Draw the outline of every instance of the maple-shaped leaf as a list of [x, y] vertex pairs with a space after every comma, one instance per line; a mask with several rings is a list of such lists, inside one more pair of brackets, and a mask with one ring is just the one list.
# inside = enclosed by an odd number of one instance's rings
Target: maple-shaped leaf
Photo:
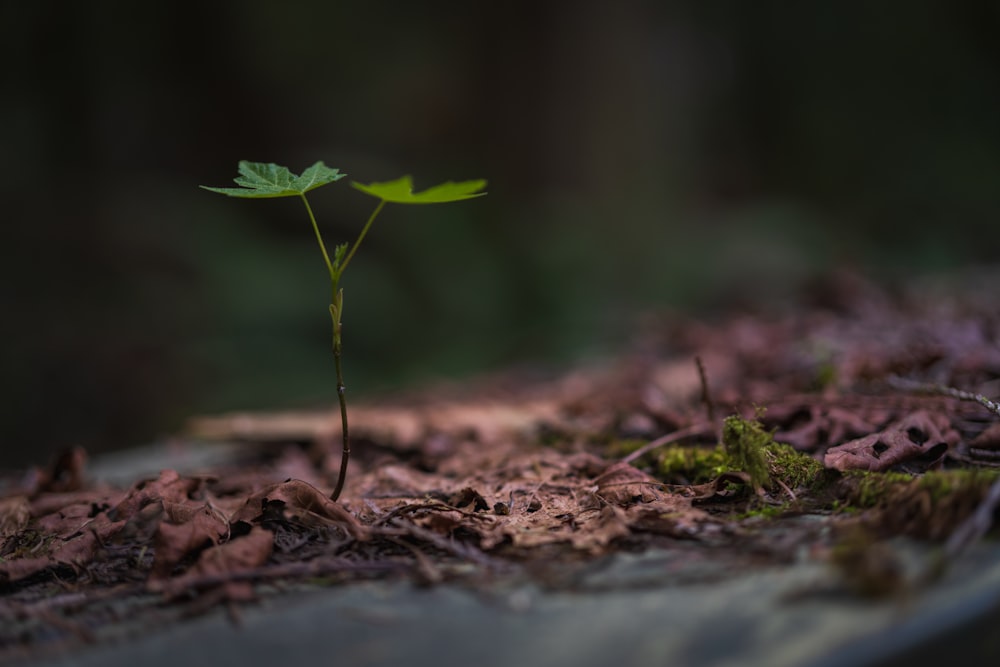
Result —
[[396, 180], [378, 183], [364, 184], [353, 182], [352, 186], [360, 191], [387, 202], [406, 204], [424, 204], [445, 203], [465, 200], [485, 195], [485, 192], [480, 192], [487, 184], [487, 180], [474, 180], [459, 182], [446, 182], [432, 187], [418, 193], [414, 193], [412, 180], [410, 176], [405, 176]]
[[240, 161], [238, 166], [239, 176], [233, 180], [240, 188], [224, 188], [201, 186], [201, 188], [229, 196], [247, 198], [266, 198], [298, 196], [326, 184], [339, 180], [345, 176], [336, 169], [327, 167], [322, 161], [317, 162], [297, 176], [286, 167], [271, 163]]

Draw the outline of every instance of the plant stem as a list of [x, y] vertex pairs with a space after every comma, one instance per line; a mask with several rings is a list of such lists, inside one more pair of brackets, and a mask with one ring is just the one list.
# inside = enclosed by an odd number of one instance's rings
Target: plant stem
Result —
[[337, 501], [344, 487], [350, 456], [350, 444], [346, 398], [346, 386], [343, 379], [342, 362], [342, 331], [343, 291], [339, 287], [339, 281], [346, 267], [387, 201], [381, 200], [369, 218], [347, 255], [335, 266], [331, 261], [314, 215], [306, 197], [303, 192], [300, 196], [306, 208], [326, 265], [329, 273], [331, 284], [331, 303], [329, 308], [332, 320], [333, 330], [332, 343], [337, 381], [337, 389], [342, 425], [342, 458], [337, 483], [331, 495], [332, 500]]
[[[346, 473], [350, 457], [350, 446], [346, 398], [346, 388], [343, 378], [341, 357], [342, 353], [342, 342], [341, 344], [343, 295], [339, 287], [339, 281], [347, 262], [335, 267], [331, 261], [313, 212], [305, 195], [299, 194], [305, 206], [331, 280], [331, 303], [329, 307], [333, 328], [333, 336], [332, 343], [337, 381], [337, 389], [342, 425], [342, 459], [337, 484], [330, 498], [335, 501], [338, 499], [346, 479]], [[360, 239], [355, 244], [356, 249]]]
[[334, 281], [335, 298], [330, 310], [333, 321], [333, 348], [335, 367], [337, 378], [337, 391], [342, 423], [342, 457], [337, 484], [331, 495], [331, 499], [336, 501], [339, 497], [344, 485], [350, 456], [350, 445], [346, 398], [346, 388], [343, 378], [341, 355], [341, 335], [342, 327], [340, 319], [343, 302], [343, 291], [338, 289], [339, 275]]

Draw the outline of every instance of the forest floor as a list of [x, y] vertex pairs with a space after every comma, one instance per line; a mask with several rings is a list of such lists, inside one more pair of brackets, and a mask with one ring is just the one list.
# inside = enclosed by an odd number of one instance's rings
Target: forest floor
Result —
[[[554, 591], [584, 587], [592, 564], [615, 554], [667, 553], [657, 580], [674, 585], [730, 579], [755, 570], [803, 561], [829, 563], [825, 589], [863, 598], [902, 595], [932, 584], [962, 552], [990, 531], [1000, 506], [1000, 409], [989, 397], [1000, 396], [1000, 313], [993, 280], [915, 285], [892, 291], [876, 287], [855, 276], [837, 275], [805, 291], [799, 302], [781, 311], [728, 313], [707, 321], [676, 315], [651, 315], [642, 322], [631, 350], [602, 365], [546, 378], [513, 373], [350, 407], [354, 456], [340, 502], [328, 499], [340, 465], [340, 421], [335, 411], [238, 414], [196, 418], [178, 446], [211, 448], [213, 441], [240, 443], [238, 456], [216, 465], [110, 484], [89, 477], [85, 451], [71, 450], [50, 465], [0, 480], [0, 659], [39, 655], [146, 631], [144, 618], [177, 623], [223, 606], [236, 617], [266, 591], [303, 585], [330, 587], [366, 580], [403, 580], [429, 587], [448, 582], [476, 589], [514, 578]], [[900, 535], [936, 546], [931, 557], [912, 567], [894, 545]]]

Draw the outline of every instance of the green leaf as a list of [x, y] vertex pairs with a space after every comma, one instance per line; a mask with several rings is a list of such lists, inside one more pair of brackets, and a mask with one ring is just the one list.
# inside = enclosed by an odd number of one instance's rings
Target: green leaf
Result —
[[474, 180], [459, 182], [447, 182], [427, 189], [419, 193], [414, 193], [411, 176], [405, 176], [399, 179], [387, 182], [373, 183], [367, 185], [356, 182], [351, 182], [353, 187], [369, 195], [387, 202], [406, 204], [428, 204], [454, 202], [481, 196], [488, 193], [480, 192], [487, 184], [487, 180]]
[[201, 188], [229, 196], [247, 198], [266, 198], [298, 196], [326, 184], [339, 180], [345, 176], [336, 169], [326, 167], [322, 161], [317, 162], [307, 169], [300, 175], [293, 174], [288, 168], [272, 163], [263, 163], [240, 161], [238, 167], [239, 176], [233, 181], [242, 187], [236, 188], [223, 188], [200, 186]]

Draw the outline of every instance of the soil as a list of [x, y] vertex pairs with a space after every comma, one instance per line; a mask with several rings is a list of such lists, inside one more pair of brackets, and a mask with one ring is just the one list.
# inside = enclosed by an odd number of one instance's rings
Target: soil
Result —
[[[329, 499], [340, 465], [340, 423], [337, 411], [227, 415], [196, 418], [182, 439], [189, 446], [211, 447], [211, 441], [242, 442], [239, 458], [196, 471], [162, 470], [157, 476], [109, 485], [89, 478], [86, 452], [70, 449], [50, 465], [3, 479], [0, 501], [0, 658], [19, 657], [125, 636], [227, 606], [233, 612], [280, 587], [331, 586], [368, 579], [400, 578], [428, 586], [454, 581], [474, 589], [514, 579], [557, 591], [595, 586], [590, 565], [614, 554], [671, 553], [667, 574], [677, 585], [716, 580], [803, 558], [830, 563], [828, 588], [860, 596], [898, 596], [934, 580], [953, 557], [991, 530], [1000, 502], [1000, 409], [990, 398], [1000, 394], [1000, 317], [993, 280], [979, 277], [960, 283], [928, 283], [895, 290], [880, 289], [854, 275], [839, 274], [806, 289], [800, 301], [782, 311], [733, 311], [709, 320], [657, 313], [644, 318], [631, 349], [608, 363], [546, 378], [516, 373], [350, 406], [353, 456], [345, 489], [338, 503]], [[915, 569], [904, 567], [892, 546], [899, 535], [939, 544], [938, 556]]]

